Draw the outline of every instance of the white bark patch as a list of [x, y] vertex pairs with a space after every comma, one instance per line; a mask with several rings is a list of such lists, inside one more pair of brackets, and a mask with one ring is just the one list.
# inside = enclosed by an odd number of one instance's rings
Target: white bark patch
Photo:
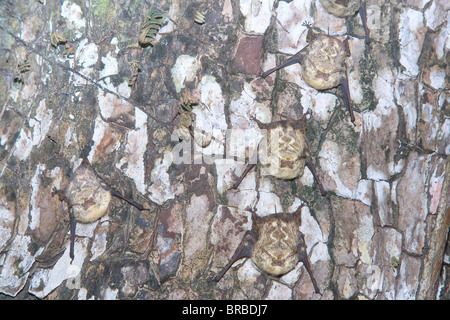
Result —
[[[76, 64], [79, 68], [78, 72], [84, 76], [90, 78], [94, 77], [94, 66], [98, 60], [98, 46], [94, 43], [88, 43], [88, 39], [83, 39], [79, 43], [75, 53], [76, 60]], [[74, 86], [83, 86], [87, 84], [87, 80], [76, 74], [72, 73], [71, 76]], [[74, 66], [74, 60], [71, 58], [70, 62], [72, 69]]]
[[[314, 246], [318, 243], [326, 243], [328, 238], [328, 237], [323, 234], [319, 224], [312, 216], [308, 207], [304, 206], [301, 211], [301, 218], [302, 223], [299, 229], [305, 236], [305, 242], [309, 253]], [[324, 261], [331, 259], [330, 258], [327, 252], [324, 256], [320, 257], [316, 257], [316, 259]]]
[[306, 39], [307, 27], [303, 26], [303, 22], [308, 21], [313, 22], [311, 19], [311, 0], [304, 1], [293, 1], [290, 3], [279, 1], [276, 16], [279, 22], [276, 23], [278, 39], [278, 47], [279, 51], [288, 54], [295, 54], [307, 45]]
[[98, 48], [96, 44], [94, 43], [88, 43], [88, 39], [83, 39], [78, 46], [75, 55], [77, 59], [77, 65], [78, 65], [85, 69], [91, 67], [98, 62]]
[[[127, 113], [134, 108], [130, 103], [125, 100], [120, 98], [116, 95], [99, 89], [98, 97], [98, 105], [102, 114], [104, 118], [109, 118], [116, 115], [123, 113]], [[121, 83], [117, 88], [113, 85], [108, 78], [105, 82], [106, 84], [106, 88], [124, 97], [128, 98], [131, 93], [130, 88], [126, 82]]]
[[116, 58], [110, 51], [106, 56], [100, 58], [104, 66], [102, 70], [100, 70], [99, 75], [99, 79], [103, 78], [108, 77], [112, 75], [118, 74], [119, 71], [118, 66], [118, 62]]
[[11, 296], [15, 296], [22, 290], [26, 283], [29, 273], [29, 271], [35, 260], [34, 257], [42, 253], [42, 249], [39, 249], [33, 257], [28, 250], [31, 240], [30, 236], [21, 235], [17, 235], [13, 241], [10, 248], [6, 254], [0, 274], [0, 292]]
[[390, 209], [390, 203], [388, 203], [388, 196], [390, 193], [390, 186], [388, 182], [384, 181], [374, 181], [375, 194], [377, 201], [377, 210], [379, 218], [381, 222], [381, 226], [392, 224], [390, 217], [391, 216]]
[[233, 9], [231, 4], [231, 0], [225, 0], [224, 3], [223, 7], [222, 14], [224, 17], [225, 22], [229, 23], [230, 22], [233, 20]]
[[71, 3], [71, 1], [65, 1], [61, 7], [61, 16], [67, 20], [67, 25], [69, 29], [76, 29], [76, 38], [82, 37], [82, 31], [86, 26], [86, 21], [84, 17], [83, 18], [83, 13], [80, 6], [75, 3]]
[[128, 131], [127, 142], [125, 149], [125, 155], [119, 162], [116, 167], [122, 170], [126, 176], [130, 177], [135, 183], [137, 190], [144, 195], [146, 192], [144, 160], [144, 153], [145, 153], [148, 141], [147, 125], [146, 121], [148, 116], [137, 108], [135, 109], [136, 121], [136, 130], [132, 130]]
[[210, 205], [208, 197], [206, 195], [196, 196], [191, 196], [189, 204], [186, 209], [184, 222], [183, 251], [184, 252], [182, 265], [181, 277], [187, 280], [204, 268], [207, 261], [207, 257], [208, 231], [210, 227], [211, 220], [215, 213], [209, 209]]
[[274, 4], [274, 0], [240, 0], [239, 4], [240, 6], [240, 10], [245, 19], [244, 28], [246, 32], [252, 33], [263, 34], [266, 30], [269, 25], [272, 14], [272, 9]]
[[40, 268], [36, 270], [31, 279], [29, 293], [30, 293], [41, 299], [45, 298], [46, 296], [56, 288], [60, 286], [63, 281], [67, 280], [66, 286], [70, 289], [80, 289], [80, 280], [79, 275], [86, 257], [89, 238], [80, 238], [75, 241], [74, 252], [74, 259], [71, 263], [71, 259], [69, 256], [69, 242], [67, 245], [65, 252], [54, 266], [50, 269], [42, 269]]
[[22, 161], [28, 158], [34, 146], [39, 146], [40, 144], [45, 138], [49, 130], [52, 123], [53, 111], [50, 109], [46, 108], [45, 98], [40, 102], [36, 111], [36, 115], [29, 120], [29, 126], [32, 131], [26, 128], [22, 128], [20, 132], [19, 137], [15, 145], [15, 149], [13, 155]]
[[[118, 141], [117, 137], [114, 132], [110, 129], [108, 124], [101, 119], [101, 117], [97, 117], [95, 121], [94, 133], [92, 139], [94, 143], [90, 152], [88, 156], [88, 159], [91, 164], [95, 163], [100, 158], [106, 156], [112, 152], [120, 147], [120, 141]], [[115, 144], [108, 147], [106, 149], [98, 150], [97, 149], [105, 137], [109, 138], [107, 137], [110, 136], [112, 140], [116, 140]]]
[[450, 50], [450, 39], [449, 35], [450, 25], [450, 12], [448, 12], [447, 15], [447, 26], [442, 28], [440, 31], [439, 36], [435, 38], [434, 45], [435, 43], [436, 52], [438, 59], [442, 59], [444, 56], [445, 52]]
[[[334, 15], [330, 13], [325, 9], [320, 1], [316, 0], [311, 2], [315, 2], [316, 13], [315, 14], [314, 25], [319, 28], [323, 31], [330, 35], [343, 35], [347, 33], [347, 28], [345, 22], [345, 18], [341, 18]], [[305, 2], [305, 6], [311, 7], [310, 1], [301, 1]], [[310, 17], [305, 17], [306, 21], [310, 21]]]
[[355, 230], [354, 234], [355, 233], [358, 239], [358, 248], [359, 254], [361, 261], [370, 266], [372, 262], [372, 258], [370, 254], [371, 240], [374, 234], [373, 216], [362, 216], [359, 222], [359, 228]]
[[195, 120], [194, 125], [195, 131], [193, 135], [202, 134], [196, 130], [202, 130], [214, 137], [208, 146], [204, 148], [194, 145], [197, 151], [209, 156], [216, 155], [221, 155], [220, 158], [224, 158], [225, 152], [222, 142], [224, 144], [227, 126], [224, 109], [225, 105], [221, 87], [213, 76], [203, 76], [199, 86], [201, 104], [194, 107], [192, 112], [195, 114]]
[[373, 84], [373, 89], [375, 93], [377, 99], [382, 99], [386, 100], [391, 101], [393, 100], [394, 92], [394, 81], [393, 71], [387, 68], [384, 68], [378, 72], [376, 76], [372, 82]]
[[405, 174], [400, 180], [397, 186], [397, 201], [399, 205], [399, 212], [405, 213], [399, 216], [399, 229], [404, 232], [405, 240], [405, 249], [411, 252], [422, 253], [425, 239], [426, 227], [425, 221], [428, 210], [426, 187], [426, 178], [428, 170], [428, 165], [430, 158], [420, 156], [416, 153], [412, 153], [408, 159], [408, 165]]
[[266, 216], [277, 212], [279, 213], [282, 209], [281, 201], [280, 199], [275, 193], [271, 192], [263, 191], [259, 191], [259, 197], [258, 201], [256, 205], [256, 211], [259, 216]]
[[0, 200], [0, 252], [3, 248], [4, 244], [8, 241], [12, 234], [14, 223], [14, 211], [12, 211], [9, 205], [3, 197], [1, 197]]
[[45, 164], [39, 164], [36, 169], [35, 173], [31, 180], [31, 184], [32, 192], [30, 201], [31, 207], [30, 212], [30, 216], [31, 220], [30, 221], [29, 226], [31, 230], [35, 230], [39, 228], [40, 218], [40, 209], [37, 201], [39, 194], [40, 184], [41, 180], [40, 177], [42, 173], [45, 168]]
[[20, 36], [22, 40], [29, 43], [35, 40], [36, 37], [34, 33], [38, 27], [37, 24], [36, 18], [30, 18], [26, 20], [25, 20], [22, 25], [21, 35]]
[[398, 281], [398, 285], [395, 297], [395, 299], [400, 300], [414, 300], [416, 295], [417, 290], [417, 286], [419, 279], [419, 274], [421, 266], [421, 263], [419, 259], [412, 257], [406, 255], [401, 264], [400, 271], [400, 275]]
[[241, 282], [255, 282], [257, 279], [261, 274], [261, 273], [254, 265], [251, 259], [241, 259], [236, 261], [233, 265], [234, 268], [240, 264], [242, 264], [243, 265], [239, 267], [237, 274], [238, 278]]
[[292, 298], [292, 290], [287, 286], [277, 282], [273, 282], [273, 284], [266, 298], [268, 300], [288, 300]]
[[430, 84], [434, 89], [439, 90], [444, 88], [445, 87], [445, 83], [446, 71], [442, 69], [437, 66], [433, 66], [430, 71]]
[[[360, 189], [358, 189], [360, 174], [358, 174], [360, 166], [360, 160], [356, 156], [343, 154], [342, 149], [336, 142], [327, 139], [323, 144], [318, 156], [319, 156], [320, 167], [334, 182], [336, 186], [334, 191], [339, 195], [349, 199], [354, 199], [367, 202], [367, 191], [364, 183], [360, 185]], [[344, 158], [348, 156], [348, 160]]]
[[[242, 173], [247, 165], [249, 161], [241, 161], [247, 157], [252, 157], [257, 151], [258, 144], [263, 136], [256, 122], [251, 119], [253, 116], [258, 118], [262, 123], [269, 123], [271, 120], [271, 115], [270, 108], [266, 105], [255, 101], [255, 93], [253, 92], [250, 84], [245, 83], [241, 95], [238, 99], [231, 101], [230, 106], [231, 113], [230, 118], [231, 126], [233, 129], [227, 142], [230, 148], [226, 150], [227, 157], [237, 156], [241, 160], [237, 162], [232, 159], [216, 160], [216, 167], [219, 179], [218, 190], [221, 193], [225, 192]], [[256, 195], [254, 185], [254, 180], [256, 176], [252, 175], [253, 169], [244, 179], [240, 185], [238, 191], [228, 192], [227, 197], [238, 204], [240, 197], [246, 204], [253, 203], [256, 198], [247, 199], [238, 193], [242, 192], [249, 192]], [[240, 204], [239, 208], [245, 209]]]
[[180, 55], [177, 59], [174, 66], [171, 70], [172, 77], [177, 93], [181, 91], [185, 86], [185, 82], [193, 81], [196, 75], [198, 68], [198, 63], [196, 57], [192, 57], [187, 55]]
[[416, 77], [419, 73], [419, 67], [417, 64], [422, 48], [426, 31], [424, 24], [424, 18], [422, 12], [409, 8], [405, 8], [400, 17], [399, 35], [400, 47], [400, 63], [406, 68], [405, 75], [412, 77]]
[[170, 178], [168, 172], [167, 172], [173, 161], [173, 156], [171, 151], [163, 151], [163, 157], [156, 159], [153, 169], [151, 173], [151, 179], [152, 183], [148, 189], [149, 194], [150, 192], [149, 198], [156, 203], [161, 204], [170, 199], [174, 199], [176, 195], [178, 195], [184, 192], [183, 184], [170, 185]]
[[260, 141], [263, 136], [256, 122], [251, 119], [255, 117], [260, 121], [264, 123], [269, 123], [271, 120], [271, 112], [269, 106], [255, 101], [256, 96], [252, 89], [250, 84], [245, 83], [241, 95], [238, 99], [231, 101], [230, 106], [231, 115], [230, 118], [231, 125], [235, 132], [232, 132], [230, 142], [229, 140], [230, 148], [228, 155], [244, 158], [246, 155], [246, 150], [251, 153], [246, 156], [250, 156], [256, 151]]
[[311, 95], [313, 107], [312, 108], [314, 120], [315, 119], [319, 120], [323, 127], [327, 127], [326, 126], [331, 116], [334, 111], [336, 106], [337, 97], [335, 95], [328, 93], [317, 92], [317, 94], [313, 94]]

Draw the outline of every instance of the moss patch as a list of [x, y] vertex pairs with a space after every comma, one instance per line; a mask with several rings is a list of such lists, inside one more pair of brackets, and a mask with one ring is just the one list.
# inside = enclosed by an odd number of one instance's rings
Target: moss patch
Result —
[[[372, 82], [377, 72], [377, 65], [372, 57], [370, 53], [370, 49], [366, 46], [364, 50], [364, 58], [360, 60], [359, 70], [361, 70], [360, 83], [362, 84], [363, 96], [363, 104], [367, 105], [369, 110], [373, 111], [376, 107], [375, 95], [372, 86]], [[359, 108], [362, 110], [364, 108]]]
[[109, 20], [109, 19], [115, 11], [115, 9], [114, 4], [110, 4], [110, 0], [93, 0], [92, 3], [92, 12], [94, 16], [96, 21], [102, 21]]

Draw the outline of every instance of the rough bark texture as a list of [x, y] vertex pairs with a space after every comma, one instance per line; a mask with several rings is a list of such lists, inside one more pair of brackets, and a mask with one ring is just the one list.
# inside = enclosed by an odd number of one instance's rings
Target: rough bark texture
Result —
[[[218, 0], [141, 1], [137, 0], [9, 0], [1, 1], [0, 119], [0, 298], [92, 299], [450, 299], [449, 205], [450, 101], [449, 83], [450, 57], [450, 2], [443, 0], [410, 0], [404, 1], [366, 0], [371, 46], [364, 44], [364, 30], [358, 15], [343, 20], [328, 14], [318, 0]], [[241, 260], [217, 283], [210, 281], [227, 262], [251, 225], [250, 207], [262, 216], [277, 212], [294, 212], [302, 203], [302, 226], [313, 271], [321, 292], [316, 294], [303, 264], [277, 280], [258, 271], [250, 260]], [[246, 166], [237, 160], [250, 153], [260, 132], [254, 117], [263, 122], [299, 117], [309, 111], [307, 136], [317, 170], [329, 197], [322, 197], [309, 170], [300, 178], [288, 181], [261, 175], [258, 166], [247, 175], [237, 191], [228, 189]], [[317, 91], [302, 81], [300, 65], [290, 66], [263, 79], [257, 76], [307, 46], [305, 21], [341, 40], [348, 36], [351, 54], [347, 61], [350, 90], [356, 121], [352, 124], [340, 89]], [[85, 155], [100, 176], [121, 193], [151, 209], [144, 212], [114, 197], [105, 216], [92, 224], [77, 224], [74, 261], [69, 258], [69, 209], [52, 191], [63, 189]], [[171, 123], [185, 91], [200, 103], [193, 105], [194, 128], [212, 133], [213, 139], [206, 148], [178, 142], [177, 119]], [[141, 28], [151, 7], [165, 17], [155, 41], [145, 48], [138, 45]], [[192, 22], [196, 10], [205, 12], [206, 24]], [[59, 34], [67, 40], [52, 45], [52, 35]], [[189, 151], [184, 163], [179, 163], [179, 151]], [[226, 150], [223, 144], [228, 129], [239, 130], [228, 135]]]

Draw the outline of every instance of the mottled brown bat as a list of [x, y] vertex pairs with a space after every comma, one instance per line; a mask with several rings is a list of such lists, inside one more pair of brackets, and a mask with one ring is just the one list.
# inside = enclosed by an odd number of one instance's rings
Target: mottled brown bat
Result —
[[[307, 166], [316, 180], [322, 195], [327, 195], [319, 179], [315, 169], [306, 138], [305, 132], [307, 128], [307, 114], [304, 114], [300, 120], [283, 120], [266, 124], [262, 123], [254, 118], [260, 129], [267, 129], [267, 141], [266, 148], [259, 148], [259, 160], [264, 173], [278, 178], [288, 180], [303, 176], [305, 166]], [[240, 184], [249, 171], [255, 167], [256, 163], [248, 165], [241, 176], [235, 182], [230, 189], [237, 189]]]
[[70, 234], [71, 238], [70, 247], [70, 257], [73, 261], [74, 255], [74, 250], [75, 230], [77, 222], [84, 223], [91, 223], [103, 217], [106, 213], [113, 196], [117, 197], [136, 207], [139, 211], [148, 210], [140, 204], [123, 196], [120, 192], [109, 186], [98, 176], [87, 159], [83, 157], [83, 161], [71, 176], [68, 183], [63, 190], [56, 191], [62, 201], [66, 201], [69, 207], [70, 227]]
[[367, 21], [366, 2], [365, 0], [320, 0], [324, 8], [330, 13], [338, 17], [346, 18], [354, 15], [358, 11], [362, 21], [365, 34], [365, 43], [370, 45], [370, 32], [367, 25]]
[[316, 293], [319, 293], [319, 289], [311, 268], [308, 258], [304, 236], [299, 230], [301, 223], [301, 217], [300, 213], [302, 206], [295, 213], [289, 214], [283, 213], [260, 217], [254, 212], [252, 212], [252, 230], [248, 230], [245, 234], [242, 241], [227, 264], [216, 276], [214, 279], [217, 283], [233, 264], [237, 261], [243, 258], [251, 258], [253, 262], [259, 270], [271, 276], [280, 277], [295, 268], [298, 262], [302, 262], [310, 277]]
[[346, 103], [350, 113], [351, 120], [354, 124], [355, 120], [351, 103], [347, 72], [345, 61], [346, 57], [350, 56], [350, 52], [347, 40], [341, 41], [334, 37], [320, 33], [316, 34], [310, 25], [306, 23], [304, 25], [308, 26], [308, 33], [307, 37], [308, 45], [293, 56], [289, 58], [283, 63], [263, 73], [261, 76], [265, 78], [272, 73], [278, 70], [297, 63], [301, 64], [302, 72], [302, 76], [305, 82], [312, 87], [319, 90], [324, 90], [340, 86], [342, 89]]

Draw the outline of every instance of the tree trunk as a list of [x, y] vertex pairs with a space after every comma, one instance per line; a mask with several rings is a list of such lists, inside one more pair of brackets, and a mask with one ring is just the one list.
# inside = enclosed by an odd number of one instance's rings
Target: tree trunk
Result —
[[[365, 1], [371, 44], [365, 44], [363, 22], [358, 14], [342, 19], [327, 12], [319, 0], [120, 1], [114, 0], [35, 0], [13, 1], [1, 1], [0, 172], [0, 297], [62, 299], [450, 299], [449, 271], [450, 178], [449, 37], [450, 3], [443, 0]], [[317, 294], [302, 262], [284, 276], [275, 278], [259, 270], [250, 259], [242, 258], [217, 282], [211, 281], [233, 255], [246, 231], [252, 228], [251, 211], [261, 216], [284, 212], [293, 213], [302, 205], [300, 232], [304, 234], [312, 271], [320, 289]], [[327, 194], [323, 197], [313, 176], [307, 168], [302, 176], [288, 181], [265, 175], [259, 164], [249, 171], [236, 190], [229, 189], [244, 171], [262, 136], [257, 120], [264, 123], [287, 119], [300, 119], [304, 113], [310, 113], [306, 134], [314, 166]], [[304, 48], [308, 29], [303, 23], [312, 22], [314, 29], [348, 42], [351, 54], [346, 63], [355, 120], [352, 124], [341, 88], [315, 90], [302, 79], [302, 67], [297, 63], [261, 79], [260, 75]], [[76, 224], [73, 262], [70, 257], [70, 212], [76, 204], [60, 197], [84, 158], [90, 163], [102, 188], [113, 188], [121, 198], [113, 197], [104, 216], [92, 223]], [[95, 199], [87, 200], [81, 205], [88, 208]]]

